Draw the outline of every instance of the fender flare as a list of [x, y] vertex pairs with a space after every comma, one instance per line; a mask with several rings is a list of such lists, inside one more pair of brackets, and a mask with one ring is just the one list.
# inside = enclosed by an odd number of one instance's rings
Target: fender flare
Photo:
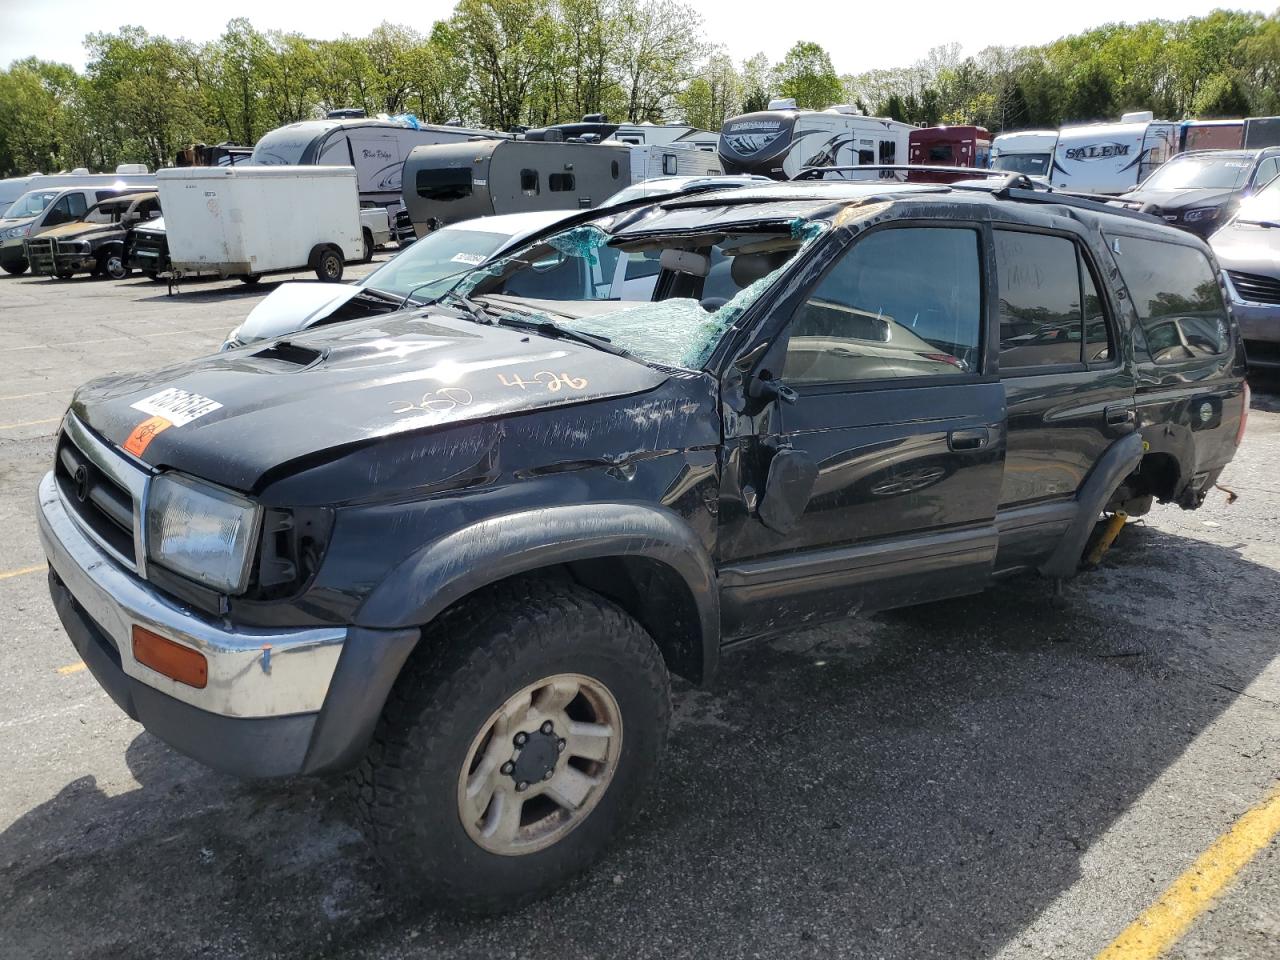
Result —
[[693, 530], [672, 511], [646, 504], [630, 503], [595, 503], [533, 509], [491, 517], [451, 532], [425, 545], [397, 565], [368, 596], [354, 616], [358, 626], [391, 629], [424, 626], [455, 602], [485, 586], [522, 573], [575, 561], [615, 557], [644, 557], [674, 569], [687, 586], [695, 604], [701, 633], [702, 677], [711, 678], [719, 656], [720, 618], [718, 584], [712, 559]]
[[1091, 532], [1108, 499], [1130, 473], [1138, 468], [1144, 455], [1143, 439], [1140, 433], [1135, 432], [1113, 442], [1099, 459], [1077, 494], [1076, 501], [1078, 509], [1074, 518], [1051, 555], [1039, 568], [1041, 575], [1060, 579], [1072, 576], [1076, 571]]

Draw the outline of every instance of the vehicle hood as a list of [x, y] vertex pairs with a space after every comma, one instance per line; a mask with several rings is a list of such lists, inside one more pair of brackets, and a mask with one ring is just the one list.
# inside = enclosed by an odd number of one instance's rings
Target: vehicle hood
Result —
[[1137, 190], [1125, 195], [1124, 199], [1133, 200], [1146, 204], [1151, 204], [1163, 211], [1172, 212], [1181, 211], [1195, 208], [1220, 206], [1230, 201], [1233, 195], [1233, 191], [1216, 188], [1201, 188], [1199, 189], [1167, 190]]
[[383, 437], [417, 431], [428, 432], [465, 422], [515, 416], [529, 411], [635, 394], [656, 388], [668, 377], [656, 369], [579, 344], [517, 329], [482, 325], [444, 311], [405, 311], [320, 329], [285, 340], [239, 348], [150, 373], [103, 378], [80, 387], [72, 401], [72, 411], [103, 438], [124, 448], [155, 468], [175, 468], [234, 489], [253, 492], [269, 470], [274, 477], [287, 473], [296, 460], [308, 465]]
[[1212, 235], [1209, 242], [1221, 267], [1225, 269], [1280, 278], [1280, 228], [1259, 226], [1234, 220]]
[[256, 305], [236, 331], [235, 336], [240, 343], [246, 344], [306, 329], [331, 314], [359, 293], [361, 289], [358, 285], [315, 282], [289, 282], [280, 285]]
[[125, 234], [125, 228], [118, 223], [95, 223], [73, 222], [56, 226], [42, 232], [41, 237], [47, 239], [84, 239], [98, 235], [121, 235]]
[[16, 218], [0, 218], [0, 231], [2, 231], [17, 226], [25, 225], [34, 221], [35, 217], [20, 217]]
[[165, 233], [164, 217], [158, 217], [143, 221], [133, 228], [135, 232], [150, 233], [157, 233], [161, 234]]

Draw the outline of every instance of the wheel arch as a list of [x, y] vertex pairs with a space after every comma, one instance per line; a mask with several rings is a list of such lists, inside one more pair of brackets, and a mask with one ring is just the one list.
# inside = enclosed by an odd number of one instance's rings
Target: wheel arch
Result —
[[712, 561], [694, 531], [671, 511], [643, 504], [593, 504], [535, 509], [487, 518], [427, 544], [400, 563], [374, 590], [357, 611], [356, 620], [362, 626], [390, 629], [428, 625], [447, 608], [498, 582], [520, 576], [565, 577], [616, 602], [651, 634], [671, 671], [695, 683], [708, 683], [714, 674], [719, 653], [719, 598]]

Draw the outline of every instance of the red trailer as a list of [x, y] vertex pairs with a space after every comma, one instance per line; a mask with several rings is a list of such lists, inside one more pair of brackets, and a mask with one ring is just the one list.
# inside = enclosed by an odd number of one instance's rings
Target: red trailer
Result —
[[[989, 165], [990, 133], [983, 127], [968, 125], [944, 126], [913, 129], [909, 135], [909, 165], [922, 165], [985, 168]], [[909, 171], [907, 179], [914, 182], [953, 182], [958, 175], [939, 172]]]

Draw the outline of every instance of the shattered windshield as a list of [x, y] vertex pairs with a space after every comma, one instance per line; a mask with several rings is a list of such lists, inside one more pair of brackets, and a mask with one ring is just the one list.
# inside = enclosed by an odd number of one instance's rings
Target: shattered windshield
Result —
[[479, 301], [500, 315], [504, 310], [533, 315], [556, 326], [602, 339], [640, 359], [671, 366], [699, 369], [740, 316], [778, 279], [798, 252], [828, 229], [825, 222], [800, 220], [747, 223], [708, 232], [650, 233], [619, 238], [593, 224], [578, 226], [521, 249], [469, 275], [458, 286], [458, 293]]

